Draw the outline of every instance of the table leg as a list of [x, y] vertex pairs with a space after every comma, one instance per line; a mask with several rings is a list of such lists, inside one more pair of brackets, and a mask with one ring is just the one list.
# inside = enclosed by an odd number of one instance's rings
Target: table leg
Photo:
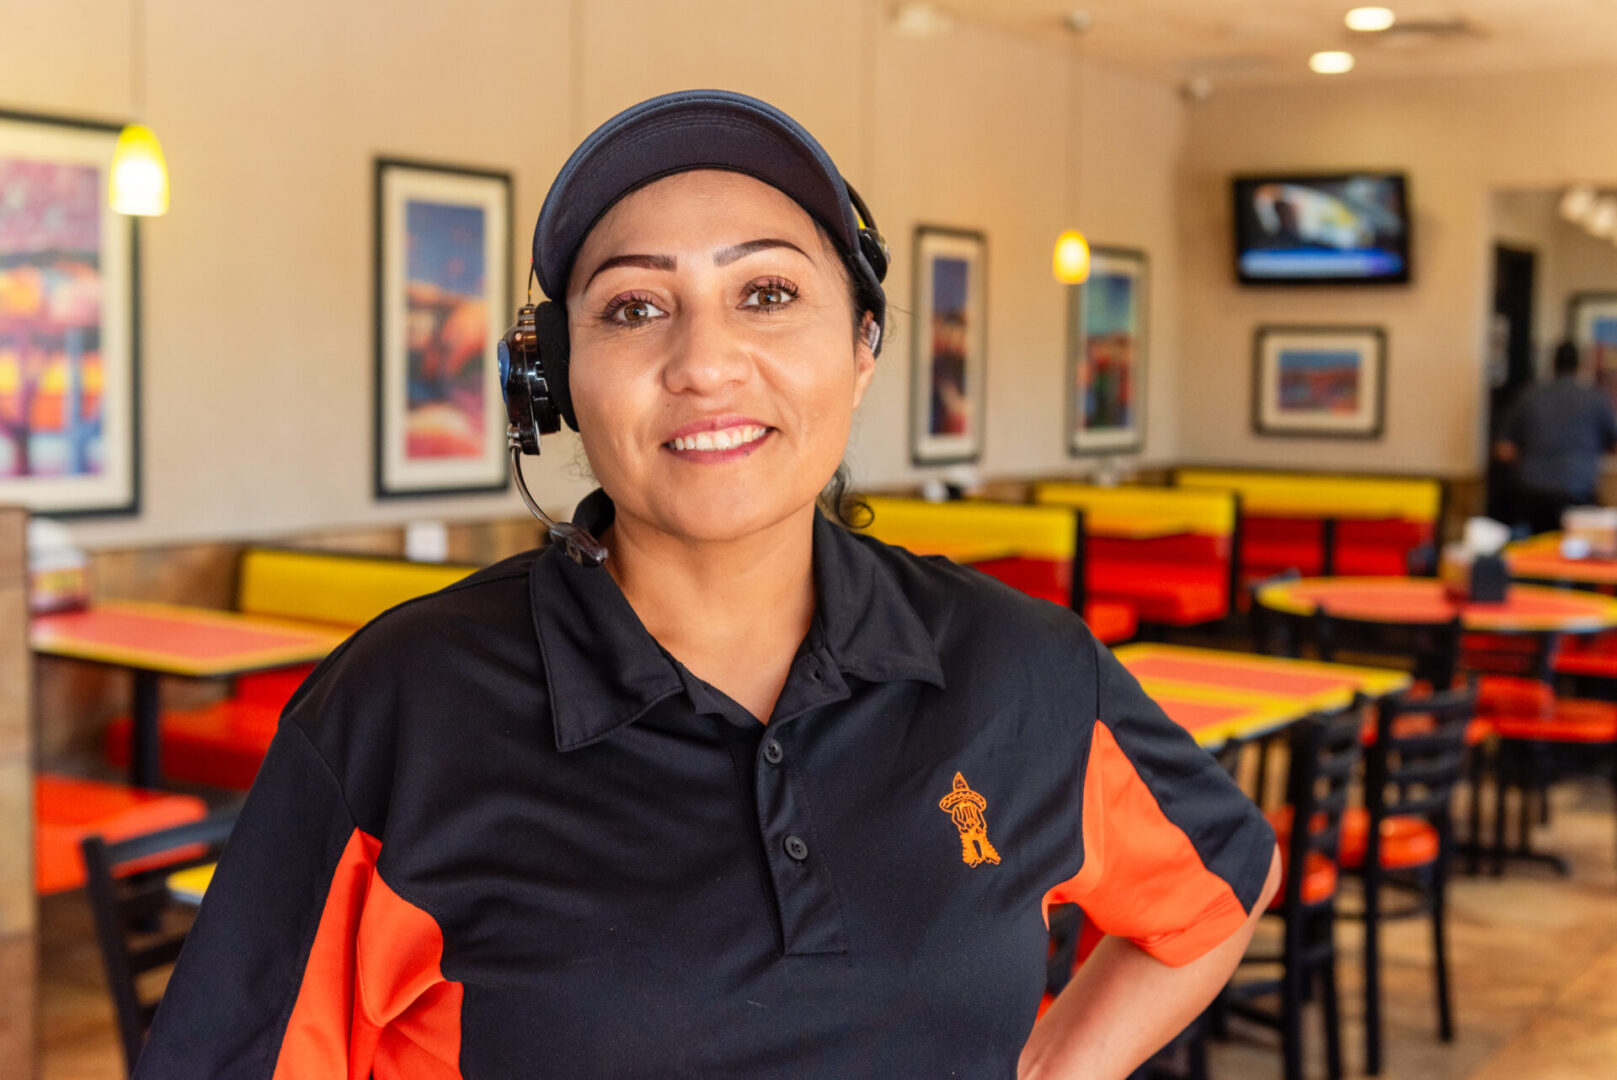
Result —
[[155, 788], [161, 784], [159, 674], [150, 670], [134, 669], [133, 676], [132, 734], [130, 766], [131, 783], [138, 787]]

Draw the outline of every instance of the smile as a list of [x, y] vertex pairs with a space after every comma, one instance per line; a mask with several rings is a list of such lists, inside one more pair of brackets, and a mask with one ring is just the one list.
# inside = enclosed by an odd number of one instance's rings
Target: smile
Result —
[[734, 427], [697, 433], [672, 439], [663, 445], [677, 451], [697, 451], [702, 452], [725, 451], [747, 447], [763, 438], [771, 429], [760, 425], [742, 425]]

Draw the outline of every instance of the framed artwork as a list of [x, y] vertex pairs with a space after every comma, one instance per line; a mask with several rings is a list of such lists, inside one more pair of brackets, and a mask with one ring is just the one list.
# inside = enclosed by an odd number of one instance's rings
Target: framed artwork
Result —
[[914, 465], [974, 462], [982, 455], [985, 408], [986, 342], [986, 238], [979, 232], [920, 226], [915, 235], [912, 365], [911, 454]]
[[1087, 282], [1068, 287], [1067, 378], [1068, 451], [1073, 455], [1128, 453], [1141, 450], [1144, 440], [1144, 394], [1146, 382], [1147, 257], [1143, 251], [1095, 246], [1091, 251], [1091, 271]]
[[1617, 292], [1582, 292], [1573, 294], [1568, 303], [1568, 337], [1577, 347], [1586, 371], [1591, 373], [1595, 384], [1617, 405]]
[[1253, 404], [1253, 430], [1258, 435], [1361, 438], [1378, 438], [1384, 430], [1386, 335], [1380, 327], [1266, 326], [1257, 329], [1254, 346]]
[[107, 184], [120, 125], [0, 112], [0, 383], [0, 503], [16, 503], [50, 516], [136, 513], [139, 506], [139, 347], [137, 230], [134, 219], [111, 211]]
[[501, 397], [495, 349], [513, 314], [511, 294], [511, 183], [510, 174], [380, 158], [375, 164], [375, 491], [378, 498], [503, 490], [507, 484], [506, 417]]

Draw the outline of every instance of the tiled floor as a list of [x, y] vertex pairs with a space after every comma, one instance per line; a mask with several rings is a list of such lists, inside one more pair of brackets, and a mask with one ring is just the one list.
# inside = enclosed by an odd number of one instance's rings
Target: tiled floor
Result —
[[[1609, 785], [1564, 786], [1558, 793], [1553, 823], [1536, 838], [1539, 845], [1571, 857], [1575, 874], [1566, 880], [1539, 866], [1512, 866], [1504, 878], [1457, 878], [1453, 888], [1452, 937], [1458, 1034], [1452, 1045], [1436, 1041], [1425, 922], [1390, 923], [1385, 934], [1386, 1043], [1384, 1077], [1388, 1080], [1614, 1080], [1617, 1076], [1617, 836]], [[116, 1080], [123, 1075], [83, 894], [50, 899], [42, 911], [44, 1080]], [[1272, 1033], [1236, 1024], [1231, 1041], [1213, 1045], [1212, 1074], [1220, 1080], [1279, 1077], [1278, 1040]], [[1338, 935], [1347, 1022], [1344, 1037], [1349, 1075], [1362, 1074], [1358, 927], [1346, 923]], [[1310, 1076], [1324, 1077], [1317, 1029], [1310, 1029]]]

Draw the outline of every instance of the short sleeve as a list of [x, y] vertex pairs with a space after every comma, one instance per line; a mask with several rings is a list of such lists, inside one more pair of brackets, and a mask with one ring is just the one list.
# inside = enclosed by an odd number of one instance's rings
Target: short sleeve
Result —
[[1168, 718], [1105, 647], [1096, 644], [1097, 701], [1082, 782], [1082, 864], [1079, 873], [1054, 892], [1051, 900], [1077, 902], [1101, 932], [1126, 938], [1165, 963], [1178, 967], [1199, 957], [1240, 928], [1260, 895], [1274, 855], [1275, 833], [1254, 804], [1185, 730]]

